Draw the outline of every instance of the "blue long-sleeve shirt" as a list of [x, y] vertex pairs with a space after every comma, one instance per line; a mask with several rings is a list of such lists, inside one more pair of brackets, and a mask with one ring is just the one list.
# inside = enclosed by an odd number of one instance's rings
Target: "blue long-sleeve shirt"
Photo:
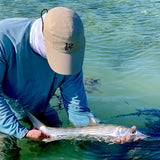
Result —
[[75, 125], [87, 125], [89, 122], [88, 115], [93, 116], [88, 107], [83, 82], [83, 77], [82, 70], [80, 73], [73, 75], [61, 75], [54, 72], [50, 67], [46, 59], [42, 57], [38, 54], [34, 52], [30, 46], [29, 42], [29, 38], [31, 26], [36, 19], [20, 18], [13, 18], [0, 21], [0, 132], [7, 134], [13, 135], [18, 138], [23, 138], [29, 130], [23, 126], [18, 122], [17, 118], [13, 112], [12, 113], [11, 107], [6, 101], [3, 95], [4, 94], [11, 98], [15, 99], [26, 109], [33, 113], [37, 113], [43, 111], [48, 105], [51, 98], [54, 93], [59, 86], [60, 89], [65, 108], [68, 114], [70, 121]]

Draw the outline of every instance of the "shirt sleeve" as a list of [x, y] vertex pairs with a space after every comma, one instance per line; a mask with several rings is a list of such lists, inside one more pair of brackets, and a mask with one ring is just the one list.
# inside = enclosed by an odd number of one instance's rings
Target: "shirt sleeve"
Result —
[[24, 137], [28, 131], [28, 129], [22, 126], [18, 121], [15, 115], [12, 111], [10, 107], [7, 103], [4, 97], [3, 88], [3, 82], [5, 75], [7, 67], [7, 62], [3, 53], [2, 49], [0, 47], [0, 132], [7, 134], [12, 135], [20, 139]]
[[73, 75], [69, 76], [65, 76], [64, 81], [60, 88], [61, 89], [61, 93], [64, 105], [65, 108], [68, 114], [69, 120], [76, 126], [85, 126], [90, 124], [90, 120], [91, 116], [93, 118], [99, 123], [100, 121], [93, 115], [88, 107], [87, 102], [86, 95], [83, 82], [83, 75], [82, 70], [80, 73]]

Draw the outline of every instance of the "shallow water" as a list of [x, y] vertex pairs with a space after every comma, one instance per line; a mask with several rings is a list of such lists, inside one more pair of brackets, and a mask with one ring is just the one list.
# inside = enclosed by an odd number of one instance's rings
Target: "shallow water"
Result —
[[[100, 0], [96, 1], [90, 0], [77, 0], [73, 1], [65, 0], [6, 0], [0, 0], [0, 19], [15, 17], [39, 17], [42, 9], [47, 8], [49, 9], [55, 6], [63, 6], [68, 7], [76, 11], [81, 17], [84, 23], [86, 39], [86, 51], [84, 64], [83, 68], [84, 72], [84, 78], [89, 78], [98, 79], [99, 84], [95, 87], [89, 86], [92, 92], [87, 92], [88, 104], [95, 115], [106, 123], [111, 123], [129, 126], [135, 125], [147, 133], [158, 133], [160, 129], [158, 125], [159, 115], [156, 114], [160, 105], [160, 84], [159, 86], [160, 78], [160, 0]], [[49, 159], [121, 159], [160, 159], [159, 143], [160, 139], [157, 135], [145, 141], [141, 141], [122, 145], [111, 145], [95, 142], [84, 142], [64, 141], [47, 144], [43, 144], [26, 140], [19, 141], [18, 145], [21, 149], [19, 159], [34, 159], [38, 160]], [[68, 121], [63, 109], [59, 113], [64, 125], [68, 125]], [[126, 116], [123, 115], [138, 112], [135, 109], [141, 109], [143, 114], [135, 114]], [[157, 109], [154, 113], [150, 112], [153, 108]], [[157, 127], [153, 129], [149, 124]], [[147, 113], [142, 109], [148, 109]], [[123, 116], [115, 117], [122, 114]], [[55, 103], [54, 100], [50, 103]]]

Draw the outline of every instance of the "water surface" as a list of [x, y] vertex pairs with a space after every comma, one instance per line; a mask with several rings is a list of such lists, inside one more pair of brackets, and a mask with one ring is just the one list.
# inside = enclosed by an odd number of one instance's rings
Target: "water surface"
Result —
[[[86, 46], [85, 59], [83, 68], [84, 72], [84, 79], [87, 78], [99, 79], [99, 86], [91, 92], [87, 93], [88, 104], [92, 111], [99, 119], [103, 120], [107, 123], [119, 124], [129, 126], [135, 125], [142, 130], [150, 130], [150, 127], [146, 125], [152, 123], [146, 118], [151, 117], [153, 120], [152, 125], [157, 127], [155, 132], [159, 132], [159, 126], [154, 123], [159, 120], [159, 116], [154, 115], [159, 111], [160, 101], [160, 53], [160, 0], [100, 0], [96, 1], [90, 0], [77, 0], [73, 1], [65, 0], [6, 0], [1, 0], [0, 5], [0, 19], [15, 17], [40, 17], [40, 13], [43, 8], [49, 9], [58, 6], [64, 6], [72, 9], [80, 15], [84, 24], [87, 45]], [[131, 158], [136, 159], [160, 159], [159, 143], [159, 136], [146, 141], [131, 143], [123, 145], [111, 145], [95, 142], [85, 142], [79, 143], [72, 141], [66, 141], [56, 142], [49, 144], [42, 144], [33, 142], [26, 140], [19, 141], [18, 145], [21, 149], [19, 159], [34, 159], [38, 160], [49, 159], [108, 159], [127, 159]], [[148, 111], [147, 114], [122, 116], [114, 118], [116, 115], [135, 113], [137, 109], [153, 109], [157, 109], [155, 113]], [[69, 125], [64, 109], [59, 114], [65, 126]]]

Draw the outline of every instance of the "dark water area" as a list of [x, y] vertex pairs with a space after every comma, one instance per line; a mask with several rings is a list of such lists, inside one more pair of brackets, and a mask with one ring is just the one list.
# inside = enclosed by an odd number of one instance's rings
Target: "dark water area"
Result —
[[[71, 8], [79, 14], [84, 24], [86, 39], [86, 46], [85, 59], [83, 67], [84, 75], [84, 81], [87, 93], [88, 105], [94, 114], [106, 124], [116, 124], [129, 127], [136, 125], [137, 129], [148, 135], [147, 139], [124, 144], [109, 144], [97, 142], [79, 142], [74, 140], [70, 141], [59, 141], [46, 144], [38, 142], [33, 142], [26, 139], [18, 140], [18, 146], [20, 150], [15, 159], [32, 160], [52, 160], [56, 159], [73, 160], [94, 160], [103, 159], [107, 160], [120, 159], [160, 159], [160, 103], [160, 15], [160, 0], [100, 0], [96, 1], [90, 0], [74, 0], [76, 1], [63, 0], [0, 0], [0, 19], [16, 17], [20, 17], [39, 18], [41, 10], [45, 8], [49, 9], [53, 7], [60, 6]], [[68, 126], [70, 125], [66, 114], [59, 96], [54, 96], [50, 103], [58, 112], [59, 116], [63, 123], [63, 126]]]

